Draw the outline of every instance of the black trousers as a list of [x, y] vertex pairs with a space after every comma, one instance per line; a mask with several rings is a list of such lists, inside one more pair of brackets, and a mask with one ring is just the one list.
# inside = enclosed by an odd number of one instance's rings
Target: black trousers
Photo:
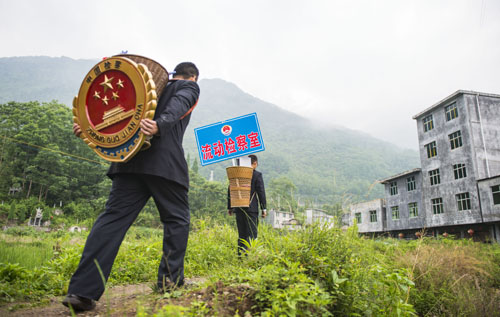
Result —
[[188, 200], [188, 189], [179, 184], [157, 176], [137, 174], [122, 174], [114, 176], [111, 191], [107, 202], [105, 211], [98, 217], [88, 237], [79, 265], [70, 282], [68, 293], [97, 300], [101, 297], [105, 288], [101, 276], [95, 263], [96, 259], [107, 282], [113, 263], [127, 231], [151, 196], [153, 197], [164, 226], [163, 245], [163, 255], [160, 262], [158, 274], [158, 286], [164, 285], [167, 280], [181, 285], [184, 281], [184, 260], [188, 239], [190, 218]]
[[244, 241], [248, 242], [252, 239], [256, 239], [258, 235], [258, 212], [252, 212], [248, 211], [248, 208], [234, 208], [239, 236], [238, 241], [238, 255], [242, 255], [240, 254], [247, 249], [247, 245]]

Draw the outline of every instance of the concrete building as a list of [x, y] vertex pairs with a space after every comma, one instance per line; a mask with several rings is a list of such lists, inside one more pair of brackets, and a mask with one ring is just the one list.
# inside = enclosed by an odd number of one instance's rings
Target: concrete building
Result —
[[[286, 228], [284, 229], [294, 230], [302, 228], [302, 223], [296, 219], [293, 213], [284, 211], [270, 210], [267, 215], [263, 221], [269, 224], [275, 229], [279, 229]], [[318, 209], [306, 209], [305, 214], [304, 225], [311, 225], [315, 223], [326, 225], [329, 227], [335, 227], [336, 221], [340, 221], [343, 219], [335, 219], [335, 217], [327, 214], [323, 211]]]
[[264, 222], [270, 224], [273, 228], [280, 229], [290, 224], [290, 220], [294, 219], [294, 214], [290, 212], [279, 211], [275, 210], [270, 210], [267, 215], [265, 219], [264, 217]]
[[353, 225], [356, 220], [359, 232], [368, 233], [382, 232], [385, 231], [386, 225], [386, 205], [384, 199], [376, 199], [371, 201], [354, 204], [350, 206], [350, 213], [349, 226]]
[[341, 221], [341, 219], [336, 220], [335, 217], [327, 214], [323, 211], [318, 209], [306, 209], [305, 212], [306, 216], [305, 223], [306, 224], [310, 225], [316, 223], [325, 224], [329, 227], [331, 227], [335, 226], [335, 221]]
[[283, 222], [282, 224], [283, 228], [285, 228], [289, 230], [297, 230], [302, 228], [300, 221], [298, 221], [298, 220], [294, 218]]
[[[421, 167], [381, 180], [385, 187], [387, 221], [383, 231], [399, 235], [425, 229], [435, 235], [445, 232], [463, 236], [472, 234], [483, 240], [491, 239], [500, 240], [500, 95], [460, 90], [412, 117], [417, 121]], [[370, 228], [364, 228], [368, 232], [372, 232]], [[368, 213], [369, 209], [360, 212]]]
[[425, 214], [422, 210], [422, 173], [420, 167], [412, 170], [404, 172], [380, 181], [385, 187], [385, 194], [387, 207], [386, 214], [387, 222], [386, 220], [386, 231], [407, 231], [420, 230], [425, 224]]
[[484, 179], [478, 180], [478, 189], [480, 200], [480, 206], [481, 206], [483, 222], [488, 225], [490, 232], [490, 236], [495, 237], [498, 242], [500, 242], [500, 176], [495, 176], [495, 177]]

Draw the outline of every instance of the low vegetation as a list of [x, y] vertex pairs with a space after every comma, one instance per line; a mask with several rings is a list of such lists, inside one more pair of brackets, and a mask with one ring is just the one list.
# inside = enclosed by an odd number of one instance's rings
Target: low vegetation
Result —
[[[496, 245], [475, 243], [469, 240], [433, 239], [426, 238], [413, 241], [386, 239], [376, 240], [359, 237], [354, 227], [343, 233], [340, 229], [314, 226], [295, 231], [278, 231], [261, 224], [260, 239], [250, 242], [248, 255], [238, 258], [236, 254], [236, 233], [234, 224], [222, 224], [209, 218], [193, 220], [186, 260], [186, 277], [204, 279], [196, 288], [180, 289], [166, 295], [171, 301], [158, 301], [158, 294], [135, 308], [139, 316], [212, 315], [229, 316], [244, 315], [246, 311], [253, 315], [274, 316], [340, 316], [348, 315], [375, 316], [406, 316], [410, 315], [433, 316], [497, 316], [500, 300], [500, 247]], [[71, 274], [76, 269], [87, 233], [41, 232], [24, 227], [16, 227], [0, 233], [0, 302], [4, 305], [13, 302], [39, 302], [44, 299], [65, 294]], [[133, 226], [127, 235], [116, 260], [108, 285], [147, 283], [153, 284], [161, 252], [161, 230]], [[183, 302], [175, 302], [176, 298], [182, 298]]]

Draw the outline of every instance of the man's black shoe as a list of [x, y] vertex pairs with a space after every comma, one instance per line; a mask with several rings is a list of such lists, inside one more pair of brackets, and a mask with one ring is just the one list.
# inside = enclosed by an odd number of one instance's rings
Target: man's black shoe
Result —
[[76, 295], [72, 294], [68, 294], [62, 302], [64, 306], [73, 308], [73, 310], [78, 311], [86, 311], [94, 309], [96, 305], [94, 300], [86, 298]]

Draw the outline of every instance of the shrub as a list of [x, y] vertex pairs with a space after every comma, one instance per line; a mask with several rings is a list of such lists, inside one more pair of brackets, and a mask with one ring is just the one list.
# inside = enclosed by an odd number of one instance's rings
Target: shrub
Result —
[[16, 209], [15, 204], [16, 203], [12, 202], [9, 209], [8, 216], [8, 220], [14, 220], [16, 216]]
[[185, 259], [186, 264], [186, 273], [192, 276], [211, 275], [226, 275], [237, 262], [237, 236], [233, 227], [226, 224], [222, 225], [218, 224], [211, 224], [211, 220], [200, 219], [193, 222], [188, 242], [188, 246]]
[[311, 278], [304, 273], [305, 269], [297, 262], [275, 259], [272, 263], [263, 266], [256, 270], [248, 270], [239, 278], [239, 282], [247, 283], [256, 290], [255, 299], [258, 304], [259, 311], [263, 312], [263, 316], [279, 316], [283, 315], [292, 316], [328, 316], [332, 314], [327, 309], [331, 298], [330, 294]]
[[28, 270], [16, 263], [0, 263], [0, 302], [12, 302], [15, 300], [35, 300], [50, 295], [63, 295], [63, 281], [58, 274], [49, 270], [45, 267]]

